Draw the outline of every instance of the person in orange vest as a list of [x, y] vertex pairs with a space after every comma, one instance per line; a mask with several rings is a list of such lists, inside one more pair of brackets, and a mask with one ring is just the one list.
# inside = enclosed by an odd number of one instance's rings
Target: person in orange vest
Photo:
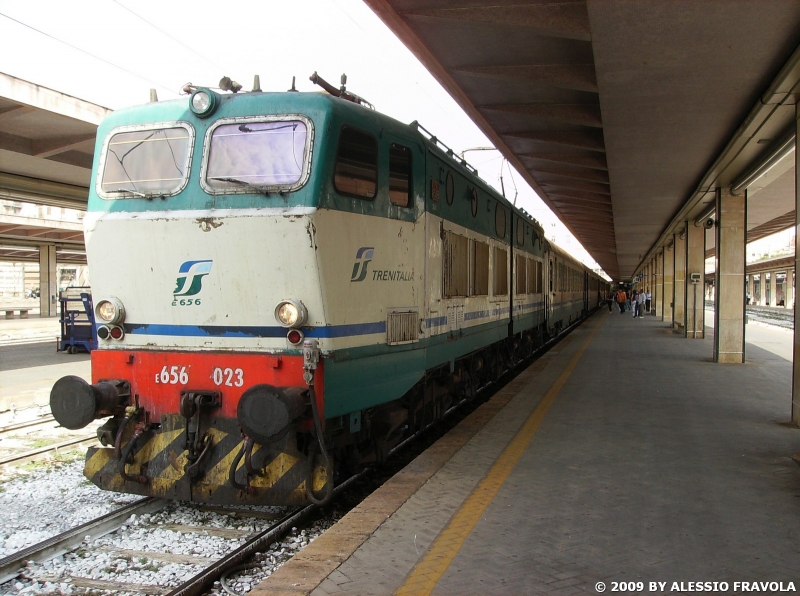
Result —
[[625, 306], [627, 299], [626, 293], [623, 289], [619, 289], [617, 299], [620, 311], [620, 314], [624, 314], [625, 310]]

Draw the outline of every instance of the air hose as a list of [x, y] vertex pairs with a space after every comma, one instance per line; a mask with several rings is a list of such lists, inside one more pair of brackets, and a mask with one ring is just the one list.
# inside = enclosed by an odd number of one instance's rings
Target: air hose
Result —
[[327, 504], [333, 495], [333, 482], [331, 460], [326, 448], [323, 434], [321, 421], [317, 404], [312, 375], [309, 385], [309, 392], [314, 422], [314, 426], [318, 444], [322, 455], [322, 459], [328, 475], [324, 497], [319, 499], [314, 495], [313, 488], [313, 473], [315, 468], [314, 463], [314, 451], [311, 452], [309, 467], [309, 473], [306, 485], [306, 494], [309, 501], [317, 506], [321, 506]]

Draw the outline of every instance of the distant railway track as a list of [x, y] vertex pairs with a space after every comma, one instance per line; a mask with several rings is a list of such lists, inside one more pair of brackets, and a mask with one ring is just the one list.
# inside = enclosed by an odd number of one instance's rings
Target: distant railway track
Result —
[[83, 436], [48, 445], [14, 454], [0, 459], [0, 466], [31, 459], [36, 459], [52, 452], [56, 452], [61, 449], [78, 445], [96, 440], [96, 435]]
[[55, 420], [52, 415], [48, 415], [39, 419], [1, 426], [0, 427], [0, 434], [8, 433], [27, 428], [55, 422]]

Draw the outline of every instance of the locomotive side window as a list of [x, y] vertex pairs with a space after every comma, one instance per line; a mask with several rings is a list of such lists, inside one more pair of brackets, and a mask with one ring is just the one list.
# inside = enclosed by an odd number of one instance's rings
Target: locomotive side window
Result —
[[516, 276], [515, 294], [523, 294], [527, 293], [527, 281], [526, 283], [527, 272], [526, 261], [528, 261], [524, 255], [517, 254], [515, 258], [515, 278]]
[[535, 279], [536, 280], [535, 293], [543, 293], [543, 267], [544, 263], [539, 261], [535, 261], [536, 268], [536, 272]]
[[468, 290], [468, 271], [469, 241], [466, 237], [447, 231], [444, 238], [443, 247], [443, 261], [442, 270], [443, 274], [442, 295], [446, 298], [462, 296], [467, 296]]
[[532, 294], [537, 292], [536, 285], [536, 280], [537, 262], [532, 259], [526, 259], [527, 294]]
[[471, 295], [480, 296], [488, 296], [489, 292], [489, 244], [475, 240], [473, 244], [472, 274], [473, 286]]
[[411, 188], [412, 154], [410, 148], [394, 143], [390, 145], [389, 166], [389, 194], [391, 203], [400, 206], [407, 207], [411, 205]]
[[378, 151], [376, 138], [368, 133], [353, 128], [345, 127], [341, 133], [335, 167], [334, 182], [335, 187], [340, 193], [359, 198], [371, 199], [375, 197], [377, 186], [377, 161]]
[[554, 290], [554, 265], [553, 260], [550, 260], [549, 275], [549, 292], [553, 292]]
[[282, 120], [260, 121], [248, 119], [239, 119], [232, 122], [224, 122], [211, 129], [207, 160], [205, 167], [204, 186], [210, 193], [245, 193], [273, 188], [277, 190], [289, 189], [297, 185], [304, 176], [308, 130], [306, 124], [299, 120]]
[[508, 254], [506, 250], [495, 246], [494, 257], [494, 295], [497, 296], [508, 295], [508, 272], [507, 268], [508, 260]]
[[498, 202], [496, 206], [495, 215], [495, 219], [496, 233], [499, 238], [505, 238], [506, 232], [506, 211], [502, 204]]
[[194, 133], [187, 124], [171, 127], [126, 127], [133, 130], [118, 129], [111, 134], [104, 147], [104, 158], [98, 193], [102, 197], [112, 199], [136, 197], [171, 196], [181, 191], [186, 185]]

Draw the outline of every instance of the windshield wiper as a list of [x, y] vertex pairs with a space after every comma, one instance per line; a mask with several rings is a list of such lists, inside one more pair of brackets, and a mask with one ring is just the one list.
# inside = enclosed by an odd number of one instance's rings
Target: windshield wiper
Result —
[[134, 189], [120, 188], [108, 192], [113, 193], [118, 193], [125, 192], [130, 193], [136, 196], [144, 198], [148, 198], [148, 195]]
[[211, 180], [226, 182], [237, 184], [249, 187], [265, 195], [265, 196], [269, 196], [269, 191], [266, 187], [261, 185], [257, 185], [247, 181], [236, 178], [230, 177], [210, 177]]

